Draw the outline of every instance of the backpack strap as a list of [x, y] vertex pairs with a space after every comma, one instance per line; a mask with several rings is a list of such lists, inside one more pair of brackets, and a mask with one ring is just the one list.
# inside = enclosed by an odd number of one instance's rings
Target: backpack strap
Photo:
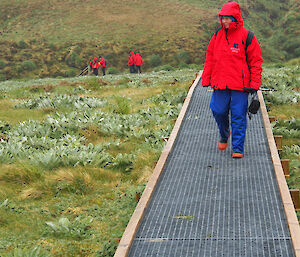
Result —
[[218, 32], [223, 28], [220, 28], [216, 30], [215, 35], [215, 41], [218, 33]]
[[249, 65], [247, 55], [247, 49], [248, 47], [252, 42], [254, 36], [254, 32], [253, 32], [249, 30], [248, 33], [246, 40], [245, 51], [246, 61], [248, 65], [249, 68]]
[[246, 56], [248, 54], [246, 54], [248, 46], [251, 44], [254, 36], [254, 32], [253, 32], [249, 30], [248, 33], [246, 40], [245, 53]]

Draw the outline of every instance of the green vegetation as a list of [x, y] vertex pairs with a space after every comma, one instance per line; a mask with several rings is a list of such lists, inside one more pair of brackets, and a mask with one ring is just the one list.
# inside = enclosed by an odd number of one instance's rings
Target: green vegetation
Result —
[[24, 61], [21, 63], [19, 71], [22, 72], [23, 70], [28, 71], [34, 71], [32, 70], [36, 69], [36, 65], [33, 61], [29, 60], [25, 60], [27, 61]]
[[[220, 1], [188, 0], [134, 1], [107, 1], [104, 5], [76, 0], [70, 1], [13, 0], [1, 2], [0, 47], [0, 81], [9, 80], [0, 84], [0, 256], [112, 256], [136, 204], [136, 195], [142, 192], [164, 145], [162, 138], [169, 135], [191, 81], [195, 76], [194, 70], [201, 70], [205, 57], [205, 53], [209, 40], [219, 25], [216, 15], [224, 3]], [[265, 63], [274, 62], [263, 70], [263, 87], [277, 90], [264, 93], [269, 112], [279, 119], [273, 125], [274, 133], [284, 135], [284, 148], [280, 157], [291, 159], [289, 188], [300, 188], [299, 139], [299, 67], [284, 67], [284, 62], [288, 60], [290, 65], [300, 65], [299, 21], [300, 3], [295, 0], [256, 0], [250, 1], [240, 0], [245, 27], [254, 31], [261, 46]], [[133, 50], [139, 52], [144, 59], [143, 71], [154, 70], [158, 72], [139, 75], [108, 75], [104, 78], [88, 77], [73, 78], [93, 57], [103, 55], [108, 61], [107, 74], [118, 74], [128, 69], [127, 65], [128, 53]], [[191, 69], [185, 72], [177, 72], [178, 68]], [[179, 218], [191, 219], [183, 215]], [[10, 79], [23, 79], [16, 82]]]
[[186, 51], [183, 51], [179, 52], [175, 58], [175, 60], [179, 63], [189, 63], [190, 61], [190, 56], [188, 52]]
[[152, 67], [156, 67], [160, 65], [161, 65], [161, 57], [158, 55], [152, 55], [149, 60], [149, 62], [151, 66]]
[[[296, 66], [288, 67], [274, 68], [268, 68], [264, 69], [264, 74], [262, 82], [263, 86], [274, 91], [267, 91], [264, 93], [264, 97], [267, 104], [267, 109], [269, 110], [269, 114], [276, 117], [277, 121], [272, 123], [273, 129], [273, 134], [283, 136], [283, 150], [280, 154], [281, 159], [290, 159], [290, 178], [287, 179], [288, 186], [292, 189], [300, 189], [300, 111], [300, 103], [299, 105], [300, 95], [299, 91], [300, 87], [300, 67]], [[297, 212], [298, 219], [300, 222], [300, 211]]]
[[94, 77], [84, 77], [60, 79], [40, 79], [21, 82], [9, 81], [0, 83], [0, 90], [4, 96], [0, 101], [0, 256], [113, 256], [119, 240], [137, 203], [137, 195], [141, 194], [165, 143], [162, 138], [169, 136], [195, 73], [188, 71], [160, 72], [144, 74], [120, 75], [108, 75], [101, 79]]
[[[157, 2], [145, 1], [123, 1], [111, 0], [104, 4], [95, 4], [89, 1], [84, 4], [79, 0], [59, 2], [60, 1], [27, 0], [25, 6], [23, 1], [13, 0], [2, 3], [0, 16], [2, 21], [0, 25], [1, 38], [0, 43], [0, 58], [5, 64], [5, 68], [0, 64], [0, 79], [48, 77], [68, 77], [86, 67], [92, 57], [103, 55], [108, 61], [108, 68], [114, 68], [120, 71], [127, 70], [127, 61], [129, 52], [133, 50], [139, 52], [144, 59], [143, 71], [150, 70], [158, 65], [170, 65], [174, 67], [185, 67], [184, 63], [202, 65], [204, 61], [206, 48], [211, 37], [219, 25], [219, 21], [216, 15], [225, 1], [183, 0], [162, 0]], [[299, 14], [300, 6], [299, 1], [293, 0], [282, 1], [278, 0], [256, 0], [250, 1], [242, 0], [240, 3], [246, 28], [253, 30], [261, 45], [265, 62], [273, 61], [280, 64], [285, 61], [299, 57]], [[23, 69], [18, 68], [25, 61], [31, 61], [36, 64], [36, 68]], [[161, 64], [153, 64], [150, 60], [153, 55], [158, 55], [161, 59]]]

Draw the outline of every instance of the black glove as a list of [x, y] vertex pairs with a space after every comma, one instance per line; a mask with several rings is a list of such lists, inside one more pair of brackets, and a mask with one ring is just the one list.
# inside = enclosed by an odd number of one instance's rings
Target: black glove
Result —
[[257, 89], [254, 89], [250, 87], [243, 87], [243, 89], [244, 91], [252, 94], [257, 92]]
[[257, 93], [256, 92], [252, 94], [252, 96], [250, 104], [248, 108], [248, 111], [253, 114], [256, 114], [258, 111], [260, 107], [260, 103], [258, 99]]

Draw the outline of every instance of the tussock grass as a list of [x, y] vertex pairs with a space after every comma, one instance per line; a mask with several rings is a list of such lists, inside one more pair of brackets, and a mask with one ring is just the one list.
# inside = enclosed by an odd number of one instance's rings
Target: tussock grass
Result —
[[120, 96], [115, 96], [114, 99], [115, 104], [114, 104], [112, 108], [112, 112], [120, 114], [129, 114], [131, 111], [130, 99]]
[[[170, 131], [169, 127], [174, 123], [174, 113], [179, 111], [175, 102], [170, 115], [160, 115], [170, 107], [163, 102], [152, 101], [155, 97], [165, 91], [173, 91], [175, 96], [179, 90], [187, 90], [195, 75], [175, 70], [172, 74], [167, 72], [125, 76], [129, 79], [124, 79], [124, 75], [106, 76], [105, 79], [87, 78], [50, 79], [19, 82], [15, 84], [0, 83], [0, 89], [5, 89], [6, 95], [1, 101], [0, 119], [10, 123], [10, 130], [2, 129], [5, 137], [12, 141], [11, 131], [21, 129], [22, 137], [31, 142], [30, 146], [37, 147], [36, 157], [32, 160], [0, 164], [0, 206], [5, 200], [7, 205], [0, 207], [0, 255], [11, 253], [16, 249], [26, 252], [36, 245], [40, 245], [41, 249], [52, 256], [94, 256], [98, 252], [108, 252], [109, 241], [120, 238], [137, 203], [136, 196], [140, 195], [155, 165], [164, 144], [160, 137]], [[74, 110], [63, 106], [59, 108], [45, 108], [40, 110], [14, 109], [15, 104], [42, 96], [48, 96], [52, 99], [60, 92], [72, 96], [106, 98], [108, 106], [97, 109], [78, 110], [77, 114], [72, 114]], [[96, 152], [95, 145], [101, 146], [110, 159], [109, 163], [99, 167], [89, 163], [85, 155], [82, 164], [76, 164], [81, 155], [73, 149], [86, 149], [86, 153], [91, 159], [95, 156], [90, 153], [91, 149]], [[66, 140], [59, 146], [67, 152], [61, 153], [64, 164], [55, 157], [57, 140], [43, 156], [43, 151], [49, 148], [48, 141], [51, 136], [60, 141], [66, 132]], [[31, 119], [37, 121], [23, 124], [21, 128], [18, 122]], [[173, 81], [175, 77], [179, 82], [171, 86], [163, 81]], [[49, 131], [46, 125], [41, 125], [48, 120], [52, 127]], [[13, 117], [5, 116], [5, 112], [16, 113]], [[67, 229], [62, 228], [62, 224], [67, 224]], [[103, 156], [101, 150], [97, 157]], [[52, 154], [47, 157], [47, 152]], [[76, 120], [80, 117], [81, 121]], [[82, 122], [86, 119], [87, 123]]]
[[49, 110], [33, 110], [15, 109], [14, 106], [17, 103], [11, 101], [7, 99], [2, 99], [4, 100], [0, 100], [0, 120], [4, 120], [10, 124], [16, 124], [23, 121], [31, 119], [34, 120], [40, 120], [44, 119], [49, 112]]
[[43, 176], [42, 170], [39, 168], [28, 164], [23, 162], [22, 162], [11, 165], [1, 165], [0, 170], [0, 181], [5, 181], [3, 182], [22, 185], [30, 184], [30, 183], [41, 179]]
[[269, 114], [270, 116], [274, 116], [281, 119], [287, 120], [293, 117], [300, 117], [300, 103], [296, 104], [297, 105], [286, 104], [278, 106], [270, 106]]
[[42, 196], [44, 192], [35, 188], [30, 188], [23, 190], [20, 194], [20, 198], [21, 200], [32, 199], [40, 199]]
[[100, 132], [99, 127], [93, 124], [86, 128], [81, 130], [80, 133], [86, 140], [86, 143], [84, 144], [88, 145], [90, 143], [96, 144], [106, 142], [107, 140], [107, 138], [103, 137], [101, 137], [101, 133]]
[[81, 172], [76, 170], [62, 169], [64, 170], [59, 169], [49, 176], [47, 178], [52, 188], [55, 188], [55, 190], [59, 190], [61, 192], [68, 192], [80, 194], [84, 194], [93, 189], [94, 185], [92, 177], [87, 173], [85, 172]]
[[[272, 99], [266, 92], [264, 98], [274, 100], [272, 101], [267, 101], [267, 107], [270, 116], [275, 116], [279, 121], [274, 123], [273, 133], [279, 134], [283, 135], [283, 150], [280, 154], [280, 159], [290, 159], [290, 177], [286, 179], [289, 188], [300, 188], [300, 155], [299, 148], [300, 150], [299, 127], [300, 110], [299, 95], [299, 81], [300, 71], [299, 66], [289, 67], [282, 67], [281, 64], [279, 68], [274, 68], [265, 69], [265, 75], [263, 79], [267, 87], [278, 90], [276, 96], [275, 93]], [[300, 211], [298, 211], [297, 216], [300, 223]], [[293, 101], [289, 100], [293, 98]]]

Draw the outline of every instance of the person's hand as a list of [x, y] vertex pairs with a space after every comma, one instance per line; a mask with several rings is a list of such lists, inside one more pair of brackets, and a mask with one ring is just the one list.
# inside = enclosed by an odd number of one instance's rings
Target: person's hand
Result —
[[243, 89], [244, 91], [252, 94], [258, 91], [256, 90], [258, 89], [256, 89], [249, 87], [243, 87]]

